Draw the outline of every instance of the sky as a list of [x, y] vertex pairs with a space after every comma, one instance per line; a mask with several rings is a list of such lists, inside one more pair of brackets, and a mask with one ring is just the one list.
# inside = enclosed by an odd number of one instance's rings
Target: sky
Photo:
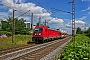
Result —
[[[57, 11], [60, 10], [66, 11], [68, 12], [72, 12], [72, 3], [70, 4], [68, 4], [68, 2], [72, 2], [72, 0], [0, 0], [0, 19], [7, 20], [5, 19], [9, 17], [7, 16], [12, 16], [12, 13], [13, 9], [18, 10], [16, 11], [15, 12], [15, 18], [24, 18], [27, 22], [31, 22], [31, 15], [33, 12], [34, 16], [34, 24], [35, 26], [38, 21], [39, 21], [39, 17], [41, 17], [41, 22], [44, 23], [45, 19], [48, 23], [47, 25], [51, 26], [50, 27], [50, 28], [55, 29], [59, 29], [65, 31], [70, 34], [71, 34], [72, 30], [71, 31], [72, 27], [72, 14], [70, 14], [65, 12]], [[74, 0], [75, 2], [75, 28], [79, 27], [83, 30], [85, 30], [85, 27], [87, 30], [90, 26], [89, 22], [90, 24], [90, 0]], [[52, 8], [58, 9], [59, 10], [53, 10]], [[23, 15], [22, 15], [23, 13], [27, 13]], [[27, 12], [28, 11], [30, 12]]]

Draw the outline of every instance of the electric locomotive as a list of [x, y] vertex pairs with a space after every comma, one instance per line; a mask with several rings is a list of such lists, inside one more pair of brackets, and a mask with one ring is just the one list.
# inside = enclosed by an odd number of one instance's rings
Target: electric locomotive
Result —
[[55, 30], [51, 29], [46, 26], [36, 26], [33, 32], [32, 42], [33, 41], [35, 41], [35, 43], [43, 43], [45, 41], [49, 41], [60, 38], [64, 38], [65, 37], [65, 33], [58, 31], [60, 30]]

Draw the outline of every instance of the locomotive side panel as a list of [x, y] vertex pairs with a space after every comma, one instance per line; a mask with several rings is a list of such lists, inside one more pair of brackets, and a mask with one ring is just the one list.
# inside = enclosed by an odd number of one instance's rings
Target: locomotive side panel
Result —
[[48, 39], [48, 27], [43, 27], [42, 35], [44, 39], [44, 40]]
[[60, 38], [60, 31], [56, 31], [56, 30], [49, 29], [49, 38], [53, 39]]

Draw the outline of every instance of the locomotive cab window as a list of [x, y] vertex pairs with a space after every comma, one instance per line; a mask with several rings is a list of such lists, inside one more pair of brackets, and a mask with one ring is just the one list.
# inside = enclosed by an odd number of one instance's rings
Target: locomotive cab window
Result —
[[35, 30], [33, 31], [38, 32], [42, 32], [43, 28], [35, 28]]

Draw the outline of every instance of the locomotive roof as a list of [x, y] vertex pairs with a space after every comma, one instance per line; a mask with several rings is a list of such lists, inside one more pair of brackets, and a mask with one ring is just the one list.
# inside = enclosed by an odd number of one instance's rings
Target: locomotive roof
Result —
[[[50, 29], [49, 27], [47, 26], [37, 26], [34, 28], [46, 28]], [[55, 31], [60, 31], [62, 33], [67, 33], [64, 31], [57, 30]], [[51, 30], [55, 30], [53, 29], [51, 29]]]
[[36, 26], [36, 28], [40, 28], [47, 27], [48, 29], [48, 26]]

